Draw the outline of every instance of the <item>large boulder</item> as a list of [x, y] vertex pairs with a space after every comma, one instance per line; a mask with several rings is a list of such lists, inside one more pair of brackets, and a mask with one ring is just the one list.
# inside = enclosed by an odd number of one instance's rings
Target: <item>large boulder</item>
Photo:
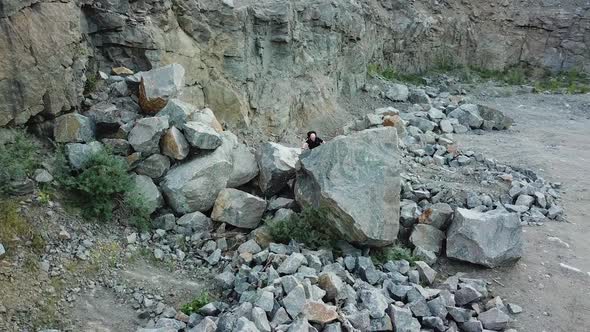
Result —
[[186, 158], [190, 151], [190, 147], [184, 136], [180, 130], [173, 126], [165, 132], [161, 139], [160, 144], [162, 153], [167, 156], [174, 159], [179, 160]]
[[143, 72], [136, 74], [140, 77], [139, 96], [139, 102], [143, 111], [149, 114], [155, 114], [165, 107], [169, 99], [178, 96], [184, 86], [184, 81], [185, 71], [182, 65], [178, 64], [171, 64], [166, 66], [154, 69], [147, 72]]
[[350, 136], [337, 138], [319, 148], [303, 153], [300, 159], [301, 168], [297, 175], [295, 195], [298, 202], [303, 205], [326, 210], [328, 220], [341, 235], [350, 242], [364, 245], [381, 246], [392, 244], [397, 237], [399, 226], [400, 200], [400, 155], [396, 130], [389, 127], [360, 131]]
[[256, 159], [260, 170], [259, 179], [259, 184], [260, 188], [265, 195], [270, 197], [279, 193], [282, 189], [286, 187], [289, 180], [295, 178], [296, 174], [296, 166], [298, 158], [301, 153], [301, 149], [288, 147], [275, 143], [270, 142], [260, 146], [256, 153]]
[[452, 111], [448, 115], [448, 117], [457, 119], [461, 125], [471, 128], [476, 129], [481, 127], [484, 121], [480, 114], [478, 105], [473, 104], [465, 104], [460, 106], [456, 109]]
[[70, 143], [65, 146], [65, 153], [67, 157], [69, 163], [72, 169], [78, 170], [84, 167], [84, 164], [88, 162], [94, 155], [98, 153], [103, 149], [103, 145], [99, 141], [94, 141], [87, 144], [79, 143]]
[[137, 196], [145, 206], [148, 212], [152, 213], [158, 208], [164, 206], [164, 201], [162, 196], [158, 188], [154, 183], [150, 177], [143, 175], [137, 175], [133, 177], [134, 189], [130, 192]]
[[247, 183], [257, 176], [259, 168], [254, 154], [246, 145], [239, 143], [231, 150], [232, 170], [230, 177], [227, 184], [228, 187], [237, 187]]
[[178, 99], [170, 99], [166, 105], [162, 110], [157, 113], [157, 116], [164, 116], [168, 117], [170, 125], [180, 127], [187, 122], [189, 118], [192, 113], [198, 111], [197, 107], [191, 104], [182, 101]]
[[129, 135], [129, 142], [135, 151], [147, 154], [159, 153], [159, 142], [162, 135], [169, 127], [168, 118], [166, 117], [149, 117], [138, 120], [135, 124]]
[[215, 202], [211, 216], [212, 220], [226, 223], [240, 228], [253, 229], [257, 227], [261, 220], [263, 214], [266, 209], [266, 201], [263, 199], [239, 190], [229, 188], [221, 190]]
[[192, 121], [199, 122], [203, 123], [213, 128], [218, 132], [222, 132], [223, 128], [222, 126], [211, 109], [207, 108], [200, 110], [198, 110], [192, 113], [188, 119], [188, 121]]
[[212, 150], [210, 149], [215, 149], [221, 145], [222, 139], [220, 134], [211, 127], [205, 124], [199, 122], [195, 122], [191, 121], [186, 123], [182, 127], [185, 137], [191, 146], [201, 149]]
[[197, 211], [208, 211], [214, 204], [219, 192], [226, 187], [227, 182], [232, 171], [232, 166], [230, 158], [223, 145], [213, 152], [198, 157], [188, 162], [170, 170], [163, 179], [161, 186], [163, 192], [170, 206], [178, 213], [185, 213]]
[[426, 250], [439, 254], [441, 250], [442, 245], [445, 235], [442, 231], [430, 225], [424, 224], [417, 224], [414, 229], [410, 237], [410, 241], [415, 247], [419, 247]]
[[513, 124], [513, 119], [505, 115], [500, 111], [490, 107], [482, 105], [478, 105], [479, 109], [479, 115], [483, 118], [484, 122], [484, 128], [487, 129], [504, 130], [509, 128]]
[[492, 268], [509, 264], [519, 259], [522, 255], [523, 247], [522, 230], [518, 215], [501, 209], [485, 212], [457, 208], [453, 221], [447, 233], [447, 240], [446, 253], [448, 257], [481, 265]]
[[146, 175], [153, 179], [157, 179], [164, 175], [166, 171], [170, 168], [170, 162], [169, 158], [163, 155], [159, 154], [154, 154], [139, 163], [139, 164], [135, 170], [138, 174]]
[[409, 90], [407, 86], [402, 84], [390, 84], [385, 92], [385, 96], [386, 98], [396, 102], [403, 102], [407, 101], [409, 93]]
[[70, 113], [61, 116], [55, 119], [54, 136], [56, 142], [63, 143], [75, 143], [90, 142], [94, 140], [94, 124], [90, 118], [76, 113]]

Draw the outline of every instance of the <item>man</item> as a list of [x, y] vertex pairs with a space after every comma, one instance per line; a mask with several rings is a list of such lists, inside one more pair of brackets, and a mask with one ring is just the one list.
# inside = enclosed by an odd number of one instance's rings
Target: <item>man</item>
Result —
[[319, 146], [325, 142], [321, 139], [322, 138], [317, 137], [317, 133], [314, 131], [309, 131], [307, 134], [307, 139], [304, 144], [303, 147], [304, 150], [308, 149], [311, 150]]

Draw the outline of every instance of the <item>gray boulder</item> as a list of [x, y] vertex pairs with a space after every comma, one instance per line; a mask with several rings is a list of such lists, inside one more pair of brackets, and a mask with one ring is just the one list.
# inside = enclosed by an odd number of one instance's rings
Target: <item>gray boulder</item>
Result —
[[159, 154], [154, 154], [149, 157], [141, 162], [140, 162], [135, 171], [139, 174], [148, 176], [153, 179], [157, 179], [164, 175], [166, 171], [170, 168], [170, 162], [169, 158], [163, 155]]
[[169, 128], [168, 120], [167, 117], [149, 117], [138, 120], [130, 133], [128, 140], [134, 150], [140, 152], [148, 154], [159, 153], [159, 142], [161, 137], [165, 130]]
[[457, 208], [454, 219], [447, 233], [447, 246], [446, 251], [447, 257], [482, 265], [491, 268], [509, 264], [517, 260], [522, 256], [523, 246], [522, 231], [520, 221], [517, 215], [500, 209], [483, 213], [477, 211]]
[[410, 238], [410, 242], [416, 247], [420, 247], [426, 250], [433, 252], [437, 254], [441, 251], [443, 241], [445, 238], [445, 234], [438, 229], [430, 225], [424, 224], [416, 224]]
[[119, 155], [126, 156], [129, 154], [130, 150], [130, 145], [128, 141], [124, 139], [109, 139], [105, 138], [100, 141], [107, 147], [115, 154]]
[[505, 313], [497, 308], [494, 308], [479, 314], [478, 318], [481, 321], [484, 328], [489, 330], [502, 331], [507, 328], [508, 323], [511, 321], [510, 317]]
[[173, 126], [165, 132], [161, 139], [160, 144], [162, 153], [167, 156], [174, 159], [178, 160], [182, 160], [187, 157], [190, 151], [190, 147], [184, 136], [180, 130]]
[[223, 127], [219, 122], [212, 110], [208, 108], [192, 112], [187, 121], [193, 121], [203, 123], [213, 128], [220, 133], [223, 131]]
[[70, 113], [60, 116], [55, 119], [54, 136], [55, 141], [61, 143], [75, 143], [90, 142], [94, 140], [94, 124], [90, 118], [76, 113]]
[[142, 203], [144, 203], [149, 213], [153, 213], [156, 209], [163, 206], [164, 202], [163, 197], [158, 188], [154, 183], [150, 177], [143, 175], [137, 175], [133, 177], [134, 184], [134, 188], [131, 193], [140, 199]]
[[327, 211], [328, 222], [349, 242], [373, 246], [383, 246], [393, 243], [397, 237], [399, 226], [400, 202], [400, 161], [397, 132], [390, 127], [362, 131], [346, 137], [339, 137], [315, 150], [309, 151], [301, 156], [301, 171], [297, 174], [296, 189], [296, 200], [304, 206], [321, 207]]
[[432, 226], [443, 231], [447, 229], [452, 219], [453, 209], [449, 204], [445, 203], [435, 203], [430, 208], [432, 212], [429, 218], [430, 224]]
[[253, 229], [257, 227], [261, 220], [263, 214], [266, 209], [266, 201], [263, 199], [239, 190], [228, 188], [220, 191], [211, 214], [211, 218], [215, 221], [224, 222], [240, 228]]
[[223, 150], [219, 149], [211, 153], [196, 158], [188, 162], [170, 170], [163, 179], [161, 186], [163, 192], [170, 206], [178, 213], [185, 213], [197, 211], [207, 211], [213, 206], [219, 193], [226, 185], [232, 170], [231, 160]]
[[256, 158], [259, 168], [259, 187], [266, 196], [272, 196], [278, 193], [287, 186], [287, 182], [291, 179], [295, 178], [296, 172], [296, 166], [298, 158], [301, 153], [301, 149], [297, 148], [289, 148], [276, 143], [269, 142], [261, 146], [256, 152]]
[[191, 231], [191, 233], [198, 232], [209, 232], [212, 228], [212, 224], [211, 219], [206, 216], [202, 213], [198, 211], [192, 213], [188, 213], [184, 215], [177, 220], [176, 221], [176, 225], [180, 226], [186, 229]]
[[169, 100], [165, 107], [156, 114], [160, 117], [167, 116], [171, 126], [176, 126], [180, 127], [186, 123], [192, 113], [198, 111], [198, 108], [188, 103], [182, 101], [174, 98]]
[[69, 163], [72, 169], [78, 170], [82, 168], [86, 162], [92, 158], [96, 154], [102, 151], [103, 147], [101, 143], [97, 141], [94, 141], [87, 144], [77, 143], [70, 143], [66, 145], [65, 149], [65, 153], [67, 157]]
[[479, 114], [483, 119], [485, 121], [491, 125], [489, 129], [502, 130], [508, 129], [513, 124], [513, 119], [505, 115], [500, 111], [490, 107], [482, 105], [478, 105]]
[[409, 94], [408, 99], [411, 103], [420, 104], [430, 104], [431, 102], [430, 97], [426, 94], [425, 90], [415, 88], [410, 90]]
[[475, 129], [481, 127], [483, 123], [483, 119], [480, 115], [478, 106], [474, 104], [464, 104], [449, 113], [447, 117], [457, 119], [461, 125], [471, 128]]
[[[234, 188], [245, 184], [249, 182], [257, 176], [259, 170], [255, 155], [244, 143], [238, 143], [236, 137], [236, 141], [229, 153], [232, 161], [232, 171], [226, 187]], [[231, 135], [236, 136], [228, 132], [224, 132], [223, 136]]]
[[149, 114], [155, 114], [165, 107], [169, 99], [173, 98], [179, 95], [184, 85], [184, 79], [185, 71], [182, 65], [178, 64], [171, 64], [166, 66], [150, 70], [151, 71], [137, 73], [135, 76], [140, 79], [139, 96], [139, 102], [143, 111]]
[[211, 127], [205, 124], [198, 122], [188, 122], [182, 126], [182, 128], [185, 137], [191, 146], [201, 149], [210, 150], [215, 149], [220, 146], [222, 142], [222, 138], [220, 134]]
[[420, 332], [421, 325], [417, 319], [412, 316], [412, 312], [407, 308], [401, 308], [397, 306], [393, 305], [389, 305], [388, 312], [390, 318], [395, 328], [395, 332]]
[[386, 98], [396, 102], [403, 102], [407, 101], [409, 94], [409, 90], [407, 86], [402, 84], [390, 84], [385, 92], [385, 96]]

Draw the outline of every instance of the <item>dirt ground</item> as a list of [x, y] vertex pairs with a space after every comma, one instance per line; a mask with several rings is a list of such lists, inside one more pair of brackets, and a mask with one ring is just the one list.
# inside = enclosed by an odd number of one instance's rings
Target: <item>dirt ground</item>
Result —
[[[521, 95], [509, 97], [480, 100], [484, 104], [497, 108], [514, 118], [514, 127], [508, 131], [488, 132], [483, 135], [464, 134], [455, 136], [461, 148], [479, 151], [506, 164], [522, 166], [536, 171], [547, 180], [562, 183], [562, 205], [565, 209], [567, 222], [548, 222], [541, 226], [524, 228], [525, 245], [524, 256], [514, 267], [491, 270], [475, 269], [471, 266], [453, 265], [446, 267], [450, 270], [462, 270], [493, 281], [491, 287], [495, 294], [501, 296], [506, 301], [523, 306], [524, 312], [517, 316], [513, 326], [520, 332], [590, 332], [590, 247], [590, 175], [590, 94], [573, 96]], [[561, 267], [560, 262], [576, 268], [582, 272], [574, 272]], [[566, 244], [557, 241], [550, 237], [557, 237]]]

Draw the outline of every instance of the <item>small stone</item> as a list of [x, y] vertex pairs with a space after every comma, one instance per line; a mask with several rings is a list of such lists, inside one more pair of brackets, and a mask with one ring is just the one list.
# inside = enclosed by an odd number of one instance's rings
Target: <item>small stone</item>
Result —
[[455, 300], [457, 305], [459, 306], [463, 306], [472, 302], [478, 300], [482, 297], [482, 294], [470, 285], [464, 285], [462, 288], [455, 293]]
[[429, 265], [422, 261], [418, 261], [416, 262], [415, 262], [417, 269], [420, 275], [420, 279], [424, 281], [429, 285], [433, 283], [436, 276], [437, 272], [430, 267]]
[[451, 306], [447, 306], [446, 308], [449, 314], [453, 319], [455, 321], [459, 323], [461, 323], [469, 321], [474, 314], [474, 311], [466, 309]]
[[235, 277], [233, 273], [228, 271], [215, 275], [215, 280], [225, 289], [229, 289], [233, 287], [235, 279]]
[[308, 321], [316, 323], [325, 324], [333, 321], [338, 318], [338, 314], [335, 309], [335, 307], [327, 305], [320, 301], [307, 301], [303, 307], [302, 311], [305, 317]]
[[238, 247], [238, 252], [241, 253], [248, 252], [254, 254], [256, 254], [262, 251], [262, 249], [254, 239], [250, 239], [242, 244]]
[[516, 201], [515, 205], [525, 206], [530, 208], [535, 200], [532, 196], [526, 195], [522, 194], [524, 195], [519, 195], [517, 200]]
[[305, 259], [304, 255], [303, 255], [299, 253], [293, 253], [278, 267], [277, 271], [281, 274], [292, 274], [296, 272], [297, 270], [306, 259]]
[[221, 258], [221, 254], [222, 254], [220, 249], [216, 249], [207, 259], [208, 263], [211, 265], [215, 265], [219, 262]]
[[372, 318], [379, 318], [383, 317], [388, 306], [388, 302], [385, 296], [381, 292], [380, 290], [372, 288], [372, 289], [361, 290], [359, 293], [359, 297], [362, 303], [363, 307], [369, 310], [369, 313]]
[[252, 310], [251, 315], [255, 325], [257, 329], [261, 332], [271, 332], [271, 327], [266, 314], [265, 310], [262, 309], [258, 307], [254, 307]]
[[284, 307], [291, 317], [296, 317], [302, 311], [306, 301], [305, 291], [303, 285], [299, 285], [294, 288], [289, 293], [283, 300], [283, 305]]
[[439, 317], [423, 317], [422, 320], [422, 324], [427, 327], [429, 328], [433, 328], [435, 331], [440, 332], [444, 332], [445, 330], [445, 326], [443, 320]]
[[507, 306], [511, 314], [519, 314], [523, 312], [523, 308], [515, 304], [509, 303], [508, 302]]
[[127, 243], [130, 244], [135, 244], [137, 241], [137, 232], [136, 234], [135, 232], [127, 236]]
[[469, 320], [469, 321], [459, 324], [461, 331], [466, 332], [483, 332], [483, 327], [481, 321], [474, 319]]
[[217, 329], [217, 325], [214, 320], [213, 320], [209, 317], [205, 317], [193, 328], [189, 331], [209, 332], [215, 332]]
[[480, 314], [478, 317], [482, 324], [484, 328], [491, 330], [500, 331], [504, 330], [507, 326], [510, 321], [510, 317], [506, 314], [497, 308], [492, 309], [487, 311]]
[[60, 231], [58, 236], [60, 240], [69, 240], [71, 239], [71, 235], [65, 230], [61, 230], [63, 231]]
[[4, 248], [3, 244], [0, 243], [0, 257], [4, 256], [6, 252], [5, 248]]
[[53, 177], [47, 170], [43, 169], [38, 169], [36, 170], [35, 171], [33, 177], [36, 182], [41, 183], [48, 183], [52, 181], [53, 181]]
[[155, 249], [154, 250], [154, 255], [155, 259], [159, 260], [163, 260], [164, 254], [164, 253], [161, 249], [157, 248]]
[[412, 316], [412, 312], [407, 308], [403, 308], [393, 305], [389, 305], [388, 312], [391, 320], [395, 328], [395, 332], [420, 332], [420, 324], [418, 320]]
[[338, 297], [344, 285], [340, 277], [339, 277], [334, 273], [330, 272], [326, 272], [319, 275], [318, 283], [319, 287], [326, 291], [325, 299], [328, 301], [332, 301]]
[[274, 307], [274, 295], [272, 292], [268, 291], [261, 291], [260, 295], [254, 304], [256, 306], [261, 308], [265, 311], [271, 313]]

